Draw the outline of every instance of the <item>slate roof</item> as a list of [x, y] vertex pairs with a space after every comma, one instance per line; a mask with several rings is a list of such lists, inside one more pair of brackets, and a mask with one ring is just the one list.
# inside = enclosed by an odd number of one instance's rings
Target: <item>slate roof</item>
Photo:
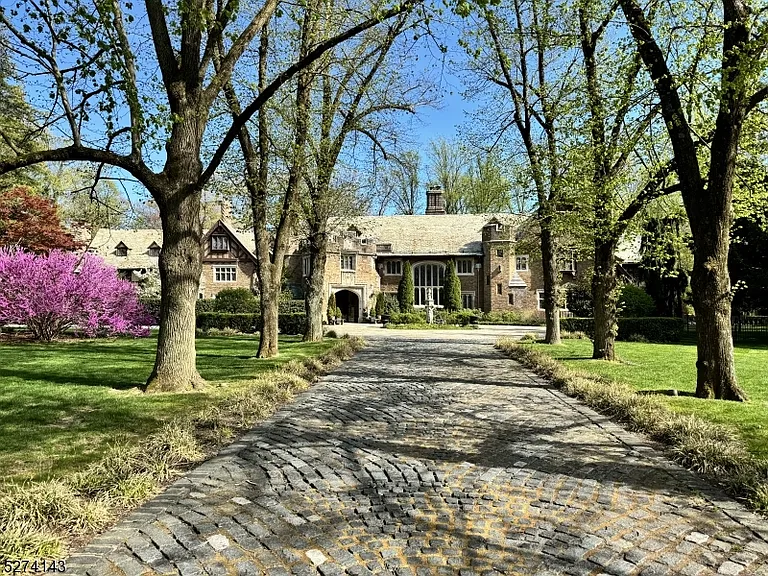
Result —
[[[162, 231], [158, 229], [112, 229], [102, 228], [96, 232], [88, 247], [88, 251], [98, 254], [109, 264], [119, 269], [149, 269], [158, 267], [158, 257], [149, 256], [149, 249], [152, 244], [162, 247]], [[231, 234], [237, 238], [242, 245], [253, 254], [255, 250], [255, 240], [252, 231], [239, 231], [224, 222], [219, 222], [226, 227]], [[128, 249], [128, 256], [116, 256], [115, 249], [122, 242]]]
[[[158, 267], [158, 258], [149, 256], [148, 251], [153, 242], [162, 247], [162, 231], [158, 229], [112, 229], [102, 228], [96, 232], [88, 247], [88, 251], [98, 254], [109, 264], [121, 269], [146, 269]], [[124, 257], [116, 255], [115, 249], [122, 242], [128, 249], [128, 255]]]
[[527, 218], [523, 215], [507, 214], [462, 214], [460, 215], [408, 215], [386, 216], [368, 216], [353, 218], [337, 225], [337, 230], [342, 231], [351, 226], [357, 227], [363, 237], [367, 237], [371, 243], [382, 243], [391, 244], [391, 255], [420, 255], [424, 256], [455, 255], [482, 255], [482, 228], [495, 217], [498, 221], [518, 227]]

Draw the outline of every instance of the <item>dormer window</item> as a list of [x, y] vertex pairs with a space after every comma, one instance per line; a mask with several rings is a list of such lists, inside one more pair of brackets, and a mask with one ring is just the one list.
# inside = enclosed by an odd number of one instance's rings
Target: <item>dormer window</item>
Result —
[[229, 237], [222, 235], [211, 235], [211, 252], [227, 252], [229, 249]]
[[159, 257], [160, 255], [161, 248], [157, 243], [153, 242], [148, 248], [148, 255], [151, 257]]
[[127, 257], [128, 255], [128, 248], [124, 243], [120, 242], [115, 248], [115, 255], [119, 257]]

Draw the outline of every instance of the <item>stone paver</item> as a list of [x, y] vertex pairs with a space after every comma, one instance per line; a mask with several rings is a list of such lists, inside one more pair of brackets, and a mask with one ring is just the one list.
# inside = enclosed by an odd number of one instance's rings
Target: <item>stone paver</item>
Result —
[[295, 574], [493, 575], [497, 574], [552, 575], [768, 575], [768, 528], [760, 519], [686, 471], [664, 459], [648, 441], [626, 431], [558, 391], [491, 348], [490, 337], [454, 332], [371, 338], [370, 346], [215, 458], [197, 468], [68, 560], [68, 573], [94, 576], [154, 574]]

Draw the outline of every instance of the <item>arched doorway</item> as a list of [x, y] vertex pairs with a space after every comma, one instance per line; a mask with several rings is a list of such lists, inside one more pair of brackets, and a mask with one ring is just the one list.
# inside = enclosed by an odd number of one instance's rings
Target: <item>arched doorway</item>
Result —
[[359, 318], [360, 305], [358, 295], [348, 290], [340, 290], [335, 293], [337, 307], [341, 310], [342, 316], [345, 322], [358, 322]]

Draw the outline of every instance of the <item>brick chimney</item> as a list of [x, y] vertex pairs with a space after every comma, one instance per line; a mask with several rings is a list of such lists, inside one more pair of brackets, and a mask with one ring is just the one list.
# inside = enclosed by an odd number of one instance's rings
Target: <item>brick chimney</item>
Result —
[[442, 187], [438, 185], [433, 185], [428, 187], [427, 192], [427, 205], [425, 215], [442, 215], [446, 214], [444, 197]]
[[218, 201], [218, 206], [219, 216], [221, 220], [227, 224], [232, 225], [234, 221], [232, 215], [232, 204], [231, 200], [227, 199], [222, 199]]

